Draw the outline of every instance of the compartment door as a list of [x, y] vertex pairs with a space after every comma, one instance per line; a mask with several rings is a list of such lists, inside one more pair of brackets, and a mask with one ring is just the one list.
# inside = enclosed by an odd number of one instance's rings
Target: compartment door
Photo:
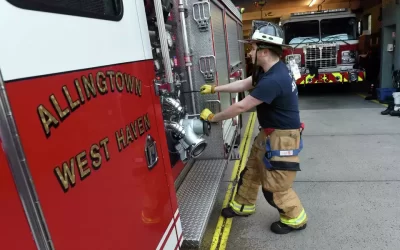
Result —
[[[214, 3], [210, 1], [211, 15], [211, 20], [214, 44], [214, 49], [216, 60], [216, 67], [218, 78], [218, 85], [228, 84], [229, 80], [227, 46], [225, 34], [224, 23], [224, 19], [223, 10]], [[228, 138], [231, 132], [232, 128], [232, 119], [223, 121], [223, 132], [224, 144], [230, 145], [230, 142]], [[219, 93], [221, 106], [221, 110], [227, 109], [232, 104], [231, 99], [231, 93]]]
[[241, 51], [239, 46], [238, 37], [238, 30], [236, 21], [228, 15], [226, 15], [226, 25], [228, 41], [229, 58], [230, 68], [238, 65], [241, 63], [241, 59], [240, 55]]

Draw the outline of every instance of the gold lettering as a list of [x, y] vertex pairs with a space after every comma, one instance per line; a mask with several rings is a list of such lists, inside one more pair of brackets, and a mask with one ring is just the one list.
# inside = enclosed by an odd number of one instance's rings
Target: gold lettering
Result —
[[123, 132], [123, 129], [120, 129], [121, 134], [120, 136], [117, 130], [115, 133], [115, 135], [117, 140], [118, 148], [118, 149], [120, 153], [122, 149], [126, 147], [125, 140]]
[[130, 123], [131, 127], [132, 130], [135, 138], [136, 139], [138, 138], [137, 129], [137, 121], [135, 120], [132, 124], [132, 122]]
[[126, 85], [126, 89], [128, 93], [133, 93], [133, 83], [131, 78], [130, 75], [125, 73], [124, 76]]
[[111, 71], [107, 71], [107, 73], [106, 73], [110, 80], [111, 92], [114, 92], [115, 88], [114, 78], [115, 74], [115, 72]]
[[149, 121], [148, 113], [146, 113], [143, 118], [144, 118], [144, 123], [146, 131], [150, 130], [151, 126], [150, 125], [150, 119]]
[[107, 137], [105, 138], [104, 139], [100, 141], [100, 144], [104, 149], [105, 156], [107, 161], [111, 158], [110, 157], [107, 145], [109, 141], [109, 140]]
[[136, 95], [141, 97], [142, 93], [142, 81], [137, 78], [135, 78], [135, 93]]
[[78, 79], [75, 79], [74, 81], [76, 89], [79, 95], [80, 99], [80, 100], [82, 104], [86, 102], [85, 101], [81, 87], [79, 83]]
[[53, 93], [50, 97], [50, 100], [53, 106], [57, 112], [58, 115], [61, 121], [62, 121], [68, 116], [70, 112], [69, 108], [64, 108], [66, 109], [62, 110], [58, 102], [58, 101], [54, 95]]
[[59, 124], [59, 122], [43, 105], [39, 105], [39, 106], [37, 109], [38, 114], [44, 131], [47, 138], [51, 135], [50, 128], [52, 127], [57, 128]]
[[134, 141], [132, 135], [131, 129], [130, 128], [128, 124], [126, 127], [127, 143], [128, 144], [129, 144]]
[[107, 83], [106, 81], [106, 77], [103, 72], [99, 71], [97, 74], [97, 84], [100, 94], [106, 94], [108, 91]]
[[89, 74], [89, 79], [84, 76], [82, 76], [82, 80], [86, 93], [87, 99], [90, 100], [91, 98], [91, 96], [96, 97], [97, 95], [96, 90], [95, 88], [92, 74]]
[[67, 192], [69, 188], [69, 185], [71, 185], [71, 187], [74, 187], [76, 183], [76, 177], [74, 171], [74, 158], [71, 158], [70, 161], [70, 166], [68, 166], [67, 162], [64, 162], [62, 165], [63, 169], [62, 173], [58, 166], [54, 169], [54, 173], [56, 174], [57, 179], [59, 182], [64, 192]]
[[138, 121], [139, 134], [142, 135], [144, 134], [145, 130], [144, 131], [143, 121], [142, 117], [140, 117], [136, 120]]
[[91, 172], [90, 168], [84, 168], [87, 167], [88, 163], [87, 159], [86, 158], [86, 153], [87, 152], [83, 151], [76, 156], [77, 166], [79, 170], [80, 175], [80, 179], [83, 180], [88, 176], [89, 176]]
[[64, 95], [66, 98], [68, 102], [69, 106], [71, 109], [71, 111], [73, 111], [79, 107], [80, 106], [80, 102], [79, 100], [73, 101], [68, 89], [67, 86], [63, 86], [63, 91]]
[[124, 84], [124, 80], [123, 76], [121, 72], [117, 72], [116, 77], [116, 82], [117, 90], [120, 92], [124, 91], [123, 90]]
[[91, 147], [90, 151], [90, 155], [92, 162], [92, 167], [96, 170], [100, 168], [102, 162], [102, 158], [100, 153], [99, 152], [100, 147], [96, 144], [93, 144]]

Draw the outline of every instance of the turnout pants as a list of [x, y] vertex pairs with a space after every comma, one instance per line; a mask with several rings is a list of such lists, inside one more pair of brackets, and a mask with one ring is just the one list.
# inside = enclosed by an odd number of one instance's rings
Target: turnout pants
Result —
[[294, 228], [300, 227], [307, 223], [307, 216], [301, 202], [292, 187], [296, 174], [300, 170], [298, 156], [272, 156], [269, 160], [269, 169], [263, 161], [267, 151], [266, 146], [267, 138], [269, 140], [271, 151], [298, 149], [300, 144], [300, 130], [274, 130], [268, 135], [264, 130], [260, 130], [252, 145], [251, 152], [246, 165], [240, 176], [235, 197], [230, 204], [235, 213], [242, 215], [248, 215], [254, 213], [257, 196], [260, 186], [262, 186], [262, 190], [265, 198], [269, 204], [277, 209], [280, 214], [280, 221], [285, 224]]

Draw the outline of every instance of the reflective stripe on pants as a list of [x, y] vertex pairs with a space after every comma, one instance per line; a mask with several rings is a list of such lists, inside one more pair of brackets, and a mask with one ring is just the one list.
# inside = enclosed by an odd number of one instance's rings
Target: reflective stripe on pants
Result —
[[234, 200], [229, 204], [237, 214], [250, 214], [255, 212], [255, 205], [259, 189], [261, 185], [265, 198], [269, 204], [277, 209], [281, 215], [281, 222], [293, 227], [299, 227], [307, 223], [307, 216], [302, 205], [300, 200], [292, 187], [294, 181], [296, 176], [296, 171], [276, 170], [267, 170], [262, 160], [266, 151], [265, 147], [266, 137], [265, 131], [261, 130], [253, 143], [250, 154], [245, 168], [240, 175], [240, 178]]

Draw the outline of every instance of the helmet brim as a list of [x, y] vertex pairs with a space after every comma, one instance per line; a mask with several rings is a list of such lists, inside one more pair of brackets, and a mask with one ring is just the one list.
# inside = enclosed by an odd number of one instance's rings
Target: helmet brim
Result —
[[261, 43], [263, 44], [276, 46], [288, 48], [294, 48], [290, 45], [284, 44], [279, 44], [271, 42], [265, 41], [266, 40], [249, 39], [246, 39], [242, 40], [237, 40], [241, 43], [245, 43], [249, 44], [254, 43]]

